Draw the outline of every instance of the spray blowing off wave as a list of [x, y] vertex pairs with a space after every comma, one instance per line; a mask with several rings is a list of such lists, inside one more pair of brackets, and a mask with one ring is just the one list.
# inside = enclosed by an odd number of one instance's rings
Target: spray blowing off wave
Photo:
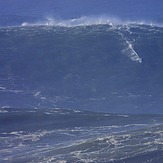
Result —
[[134, 21], [120, 20], [119, 18], [104, 16], [92, 17], [94, 16], [83, 16], [83, 17], [71, 19], [62, 20], [53, 18], [54, 17], [46, 17], [45, 20], [41, 21], [33, 22], [35, 23], [24, 22], [20, 25], [23, 26], [43, 26], [41, 25], [50, 26], [59, 26], [68, 27], [85, 26], [98, 25], [102, 24], [114, 26], [119, 25], [127, 25], [131, 24], [146, 25], [162, 27], [162, 24], [152, 23], [154, 22], [140, 21]]
[[97, 25], [102, 24], [106, 24], [110, 25], [122, 23], [121, 21], [115, 18], [101, 17], [88, 17], [84, 16], [84, 17], [77, 18], [65, 20], [62, 20], [56, 19], [52, 17], [48, 17], [43, 21], [39, 21], [35, 23], [30, 23], [26, 22], [22, 23], [22, 26], [39, 25], [56, 26], [71, 27], [80, 26]]

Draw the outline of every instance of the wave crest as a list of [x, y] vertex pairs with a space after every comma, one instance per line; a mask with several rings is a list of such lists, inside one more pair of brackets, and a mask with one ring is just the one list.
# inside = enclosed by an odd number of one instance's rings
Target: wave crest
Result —
[[41, 21], [33, 22], [35, 23], [24, 22], [20, 25], [23, 26], [55, 26], [70, 27], [83, 26], [100, 25], [108, 25], [112, 26], [121, 25], [127, 25], [132, 24], [145, 25], [161, 27], [163, 27], [163, 25], [161, 24], [157, 24], [152, 22], [142, 21], [138, 21], [120, 20], [119, 18], [104, 16], [92, 17], [94, 16], [83, 16], [83, 17], [71, 19], [57, 19], [53, 17], [46, 17], [45, 20]]

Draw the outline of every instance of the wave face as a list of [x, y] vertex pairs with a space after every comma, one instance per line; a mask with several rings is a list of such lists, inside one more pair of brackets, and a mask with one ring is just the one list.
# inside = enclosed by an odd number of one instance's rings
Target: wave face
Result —
[[80, 24], [69, 27], [56, 25], [32, 25], [16, 27], [6, 27], [0, 28], [0, 100], [0, 106], [6, 108], [6, 107], [23, 108], [50, 108], [54, 107], [69, 108], [77, 108], [86, 110], [123, 113], [163, 113], [162, 106], [163, 89], [162, 85], [163, 81], [163, 55], [163, 28], [155, 26], [142, 24], [115, 24], [108, 22], [103, 24], [98, 23], [85, 25]]
[[0, 156], [0, 162], [38, 162], [71, 163], [124, 163], [122, 162], [131, 163], [161, 163], [163, 160], [163, 115], [139, 115], [117, 114], [109, 114], [97, 113], [75, 110], [57, 109], [29, 109], [25, 110], [19, 109], [1, 109], [0, 112]]

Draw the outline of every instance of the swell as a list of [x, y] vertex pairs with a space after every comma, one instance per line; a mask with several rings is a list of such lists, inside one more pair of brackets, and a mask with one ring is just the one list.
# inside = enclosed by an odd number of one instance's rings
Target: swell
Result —
[[153, 26], [136, 24], [124, 25], [99, 24], [88, 26], [76, 26], [71, 28], [56, 26], [44, 26], [6, 27], [0, 29], [1, 59], [0, 85], [1, 107], [5, 106], [23, 108], [35, 107], [48, 108], [54, 107], [73, 108], [78, 108], [87, 110], [100, 110], [110, 112], [140, 113], [147, 111], [151, 113], [162, 112], [161, 99], [163, 93], [162, 86], [162, 48], [163, 32], [162, 28]]

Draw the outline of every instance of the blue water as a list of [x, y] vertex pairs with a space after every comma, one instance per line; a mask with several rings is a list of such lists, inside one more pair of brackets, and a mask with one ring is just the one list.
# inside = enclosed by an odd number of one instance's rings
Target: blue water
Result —
[[63, 162], [68, 163], [75, 163], [79, 162], [84, 163], [115, 163], [119, 162], [142, 163], [146, 162], [155, 163], [161, 163], [163, 160], [163, 125], [162, 127], [163, 119], [163, 115], [140, 115], [118, 114], [109, 114], [89, 112], [76, 110], [56, 109], [26, 109], [26, 110], [10, 108], [11, 109], [1, 109], [0, 118], [0, 144], [1, 148], [0, 153], [0, 162], [55, 162], [59, 163]]
[[[163, 113], [162, 106], [163, 86], [162, 88], [163, 78], [162, 74], [163, 64], [162, 66], [163, 59], [162, 55], [163, 51], [162, 47], [163, 43], [163, 28], [160, 26], [134, 23], [130, 24], [115, 24], [119, 22], [112, 23], [107, 19], [103, 19], [102, 25], [99, 19], [95, 19], [86, 17], [79, 19], [66, 21], [56, 22], [52, 20], [38, 24], [31, 24], [25, 23], [21, 26], [13, 27], [2, 27], [0, 30], [0, 49], [1, 53], [0, 58], [1, 63], [0, 66], [1, 70], [0, 75], [0, 107], [23, 108], [53, 108], [53, 107], [78, 109], [83, 110], [106, 112], [123, 113]], [[86, 25], [90, 19], [92, 20], [92, 24]]]
[[138, 0], [134, 1], [126, 0], [105, 0], [101, 1], [95, 0], [61, 0], [48, 1], [36, 0], [18, 0], [12, 1], [10, 0], [0, 1], [0, 162], [6, 163], [11, 162], [16, 163], [33, 162], [76, 163], [163, 163], [163, 157], [163, 80], [163, 4], [161, 0], [154, 1], [152, 0]]

